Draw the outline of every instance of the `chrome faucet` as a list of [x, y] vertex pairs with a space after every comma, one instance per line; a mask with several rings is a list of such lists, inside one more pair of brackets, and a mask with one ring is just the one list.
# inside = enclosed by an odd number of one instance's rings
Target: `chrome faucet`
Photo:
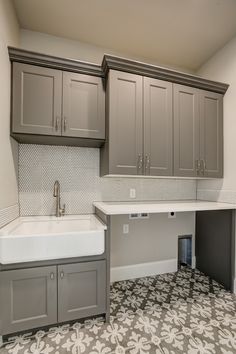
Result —
[[64, 203], [63, 208], [61, 208], [60, 199], [61, 201], [60, 192], [60, 184], [58, 180], [56, 181], [55, 181], [54, 185], [54, 189], [53, 196], [56, 197], [56, 216], [59, 217], [64, 216], [65, 214], [65, 205]]

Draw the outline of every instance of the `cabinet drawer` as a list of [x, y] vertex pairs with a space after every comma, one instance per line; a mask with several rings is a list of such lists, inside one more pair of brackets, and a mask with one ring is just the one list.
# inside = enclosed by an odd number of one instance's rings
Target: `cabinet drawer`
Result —
[[39, 327], [57, 322], [57, 289], [56, 266], [47, 267], [33, 268], [0, 272], [0, 314], [0, 334], [2, 335]]
[[106, 261], [92, 261], [94, 262], [89, 262], [74, 264], [59, 266], [58, 269], [58, 321], [61, 322], [86, 317], [93, 315], [105, 313], [106, 309]]

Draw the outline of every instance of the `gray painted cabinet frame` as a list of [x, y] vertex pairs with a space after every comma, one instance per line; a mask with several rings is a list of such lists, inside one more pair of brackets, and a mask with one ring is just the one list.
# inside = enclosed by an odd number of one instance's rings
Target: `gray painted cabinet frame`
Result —
[[199, 95], [197, 89], [181, 85], [174, 84], [173, 88], [174, 96], [174, 108], [173, 112], [174, 120], [174, 176], [193, 177], [198, 177], [198, 165], [200, 144], [199, 135]]
[[143, 118], [144, 140], [144, 149], [143, 153], [144, 163], [144, 174], [154, 176], [171, 176], [173, 173], [172, 163], [173, 145], [173, 133], [172, 110], [172, 83], [151, 78], [143, 77], [143, 97], [144, 105]]
[[72, 145], [79, 145], [86, 146], [86, 140], [89, 147], [95, 141], [103, 141], [105, 137], [105, 95], [102, 78], [98, 77], [68, 72], [37, 66], [19, 63], [13, 63], [12, 82], [12, 125], [11, 130], [14, 137], [21, 142], [50, 143], [50, 136], [52, 143], [63, 144], [66, 142]]
[[107, 131], [106, 142], [101, 151], [101, 175], [113, 174], [128, 175], [150, 175], [154, 176], [165, 175], [172, 175], [172, 125], [172, 84], [164, 81], [144, 77], [137, 75], [111, 70], [108, 77], [106, 91], [106, 123]]
[[174, 89], [174, 175], [186, 177], [205, 177], [218, 178], [223, 177], [223, 96], [217, 93], [175, 84]]
[[60, 322], [67, 321], [99, 314], [106, 312], [106, 261], [92, 261], [94, 262], [81, 263], [58, 266], [58, 321]]
[[[103, 255], [94, 257], [83, 257], [84, 261], [80, 261], [71, 259], [65, 260], [65, 263], [59, 264], [55, 261], [38, 262], [34, 265], [29, 263], [15, 266], [11, 265], [10, 270], [6, 265], [6, 270], [0, 270], [0, 336], [55, 324], [59, 322], [64, 322], [89, 317], [95, 315], [105, 315], [108, 322], [110, 314], [110, 302], [109, 298], [110, 284], [110, 256], [109, 252], [110, 236], [109, 226], [105, 236], [105, 252]], [[44, 264], [49, 264], [54, 262], [55, 265], [45, 266]]]
[[57, 273], [56, 266], [52, 266], [48, 267], [44, 267], [23, 269], [0, 272], [0, 335], [21, 331], [48, 325], [57, 322]]
[[62, 82], [62, 72], [57, 70], [18, 63], [13, 63], [12, 98], [12, 131], [15, 133], [36, 134], [43, 135], [52, 135], [61, 136], [61, 104]]

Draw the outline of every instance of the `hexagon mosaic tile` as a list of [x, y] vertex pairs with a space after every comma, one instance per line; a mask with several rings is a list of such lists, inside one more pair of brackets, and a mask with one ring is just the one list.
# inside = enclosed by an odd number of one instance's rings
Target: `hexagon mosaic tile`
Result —
[[99, 149], [61, 146], [33, 145], [19, 144], [19, 189], [20, 211], [20, 215], [52, 215], [55, 210], [55, 198], [53, 198], [53, 185], [55, 180], [59, 180], [61, 187], [61, 195], [62, 203], [66, 205], [66, 214], [84, 214], [93, 212], [92, 202], [96, 201], [129, 201], [129, 188], [136, 188], [136, 200], [163, 200], [196, 199], [196, 181], [192, 180], [164, 179], [124, 178], [113, 178], [99, 177]]

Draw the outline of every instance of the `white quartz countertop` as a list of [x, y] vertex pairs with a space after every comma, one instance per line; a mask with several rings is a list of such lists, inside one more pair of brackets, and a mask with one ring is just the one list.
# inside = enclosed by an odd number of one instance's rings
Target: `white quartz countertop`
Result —
[[102, 212], [107, 215], [117, 215], [137, 213], [157, 213], [180, 212], [198, 211], [215, 210], [219, 210], [236, 209], [236, 204], [226, 203], [208, 201], [192, 200], [187, 201], [169, 201], [131, 202], [94, 202], [93, 206]]

